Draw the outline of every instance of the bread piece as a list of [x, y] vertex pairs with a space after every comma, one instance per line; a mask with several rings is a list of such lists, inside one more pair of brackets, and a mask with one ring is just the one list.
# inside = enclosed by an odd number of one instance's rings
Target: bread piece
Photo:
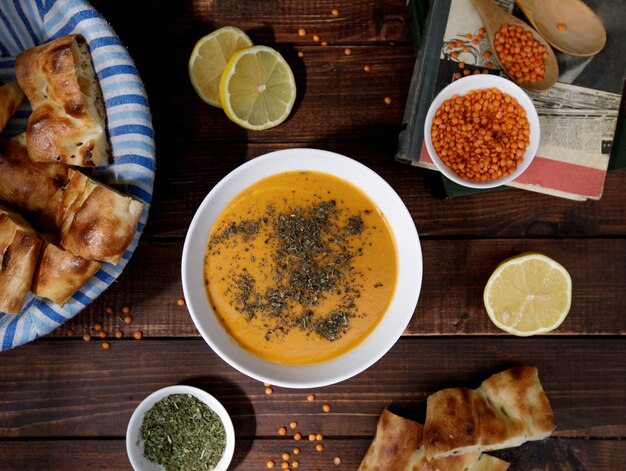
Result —
[[488, 466], [505, 463], [508, 467], [508, 463], [496, 459], [490, 460], [489, 457], [483, 461], [483, 468], [470, 468], [477, 463], [481, 456], [480, 452], [476, 452], [429, 461], [426, 458], [423, 445], [423, 425], [398, 416], [385, 409], [379, 419], [375, 436], [360, 466], [357, 471], [470, 471], [500, 471], [505, 468]]
[[90, 261], [74, 255], [47, 241], [44, 241], [40, 254], [31, 289], [34, 294], [51, 300], [60, 306], [64, 305], [78, 289], [79, 289], [99, 270], [101, 263]]
[[539, 380], [537, 369], [533, 367], [520, 367], [504, 371], [489, 378], [477, 389], [455, 388], [445, 389], [428, 397], [424, 443], [426, 455], [429, 459], [438, 458], [478, 451], [487, 451], [518, 446], [527, 441], [543, 439], [551, 434], [555, 427], [554, 419], [551, 407]]
[[467, 471], [505, 471], [510, 467], [510, 463], [487, 454], [482, 453], [474, 464], [469, 467]]
[[14, 207], [37, 216], [49, 203], [54, 194], [67, 183], [67, 176], [68, 168], [62, 164], [50, 163], [40, 163], [31, 161], [25, 147], [12, 140], [0, 140], [0, 197]]
[[84, 38], [79, 35], [69, 35], [57, 39], [33, 49], [23, 52], [17, 57], [15, 68], [18, 81], [30, 101], [33, 111], [28, 121], [26, 136], [28, 151], [32, 160], [39, 162], [58, 162], [81, 167], [89, 167], [109, 165], [111, 156], [111, 150], [106, 134], [106, 123], [104, 104], [98, 81], [92, 66], [89, 48]]
[[447, 457], [439, 459], [427, 460], [423, 444], [415, 454], [407, 471], [468, 471], [477, 461], [482, 454], [479, 452], [474, 452], [461, 455]]
[[4, 313], [13, 314], [19, 313], [30, 288], [41, 245], [41, 240], [27, 222], [20, 216], [8, 208], [0, 206], [0, 253], [1, 257], [0, 270], [0, 311]]
[[119, 193], [87, 177], [81, 173], [70, 169], [69, 174], [69, 182], [62, 192], [56, 215], [56, 225], [59, 230], [60, 247], [88, 260], [118, 263], [134, 236], [143, 208], [143, 204]]
[[0, 87], [0, 132], [4, 129], [9, 119], [23, 103], [25, 99], [25, 95], [17, 82], [11, 82]]
[[406, 471], [413, 455], [422, 444], [423, 426], [415, 422], [398, 416], [385, 409], [378, 420], [376, 434], [369, 448], [358, 469], [360, 471]]

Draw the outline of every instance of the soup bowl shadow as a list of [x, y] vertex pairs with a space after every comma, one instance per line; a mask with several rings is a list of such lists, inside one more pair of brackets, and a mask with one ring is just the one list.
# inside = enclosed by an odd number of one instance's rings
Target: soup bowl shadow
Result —
[[[181, 271], [184, 294], [191, 317], [205, 341], [226, 362], [241, 372], [259, 381], [290, 388], [312, 388], [325, 386], [345, 380], [365, 370], [383, 356], [402, 335], [414, 312], [418, 300], [422, 279], [422, 257], [419, 239], [412, 217], [401, 199], [389, 184], [376, 173], [361, 163], [339, 154], [315, 149], [297, 149], [277, 151], [252, 159], [231, 172], [214, 187], [198, 208], [187, 233], [183, 250]], [[303, 365], [280, 364], [260, 357], [242, 348], [225, 330], [218, 319], [209, 301], [204, 280], [204, 262], [207, 245], [213, 225], [227, 205], [242, 191], [264, 178], [283, 172], [308, 170], [333, 175], [353, 184], [369, 197], [385, 217], [394, 236], [398, 269], [394, 293], [386, 312], [374, 330], [356, 347], [340, 356], [326, 362]]]

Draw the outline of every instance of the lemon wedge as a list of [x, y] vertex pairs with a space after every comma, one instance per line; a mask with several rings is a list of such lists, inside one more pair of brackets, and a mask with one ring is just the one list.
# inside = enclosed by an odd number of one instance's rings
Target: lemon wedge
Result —
[[188, 70], [192, 85], [201, 98], [210, 105], [222, 108], [220, 101], [219, 90], [220, 79], [228, 61], [235, 52], [241, 49], [250, 47], [254, 44], [245, 33], [236, 27], [226, 26], [215, 31], [202, 38], [196, 43], [189, 60]]
[[225, 112], [229, 119], [246, 129], [258, 131], [271, 128], [281, 123], [288, 117], [296, 98], [296, 87], [293, 73], [286, 61], [276, 50], [266, 46], [255, 46], [235, 52], [228, 62], [225, 69], [220, 82], [220, 99]]
[[519, 336], [529, 336], [554, 330], [565, 320], [570, 309], [572, 292], [572, 283], [570, 275], [564, 267], [547, 256], [536, 253], [527, 253], [505, 260], [495, 270], [486, 284], [483, 297], [485, 307], [490, 318], [497, 327], [509, 333]]

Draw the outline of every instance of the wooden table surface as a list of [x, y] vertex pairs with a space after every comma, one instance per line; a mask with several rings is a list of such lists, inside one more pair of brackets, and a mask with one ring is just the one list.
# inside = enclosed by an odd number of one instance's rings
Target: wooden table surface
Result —
[[[48, 337], [0, 354], [0, 470], [129, 470], [124, 438], [128, 421], [137, 404], [155, 389], [174, 384], [196, 385], [215, 395], [232, 415], [238, 440], [231, 469], [258, 470], [298, 444], [301, 449], [299, 470], [355, 470], [374, 434], [376, 419], [384, 407], [423, 422], [427, 395], [445, 386], [476, 386], [489, 375], [512, 365], [537, 365], [559, 427], [552, 438], [495, 454], [511, 460], [511, 470], [585, 470], [626, 469], [626, 180], [626, 172], [608, 174], [603, 199], [581, 203], [515, 190], [449, 200], [443, 199], [439, 175], [394, 162], [394, 153], [415, 57], [405, 0], [225, 1], [93, 1], [113, 26], [137, 63], [150, 99], [157, 141], [157, 175], [153, 205], [144, 237], [121, 278], [81, 314]], [[292, 390], [275, 387], [272, 396], [264, 394], [264, 386], [229, 367], [200, 338], [185, 307], [177, 304], [182, 292], [179, 270], [184, 234], [199, 203], [221, 178], [245, 161], [272, 150], [294, 147], [316, 147], [349, 155], [375, 170], [395, 188], [412, 214], [421, 239], [424, 262], [424, 279], [417, 308], [405, 334], [390, 352], [367, 371], [337, 385], [316, 390]], [[223, 25], [235, 25], [247, 32], [255, 43], [274, 46], [287, 58], [296, 76], [299, 97], [289, 120], [273, 130], [257, 133], [243, 131], [197, 97], [187, 77], [187, 61], [196, 39]], [[482, 305], [482, 289], [498, 262], [523, 251], [539, 251], [560, 261], [571, 273], [574, 288], [571, 312], [563, 325], [553, 334], [523, 339], [502, 333], [489, 320]], [[296, 420], [301, 434], [323, 433], [325, 450], [319, 454], [308, 440], [296, 443], [291, 436], [279, 437], [276, 429]], [[98, 322], [110, 334], [121, 327], [124, 339], [111, 338], [109, 350], [101, 348], [101, 338], [85, 343], [80, 336]], [[122, 306], [131, 307], [132, 325], [123, 324]], [[325, 48], [312, 40], [313, 33], [329, 43]], [[139, 342], [131, 337], [136, 329], [145, 335]], [[305, 400], [309, 392], [317, 395], [314, 403]], [[322, 413], [324, 403], [332, 405], [331, 413]], [[298, 28], [306, 28], [307, 36], [299, 37]]]

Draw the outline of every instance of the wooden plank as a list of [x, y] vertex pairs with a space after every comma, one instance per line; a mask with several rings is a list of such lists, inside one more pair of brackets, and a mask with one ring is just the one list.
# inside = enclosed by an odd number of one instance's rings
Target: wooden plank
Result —
[[[65, 469], [76, 471], [117, 471], [130, 468], [123, 439], [111, 440], [0, 441], [0, 459], [4, 471], [41, 471]], [[518, 448], [492, 453], [510, 461], [511, 468], [520, 471], [552, 471], [568, 469], [573, 470], [626, 469], [626, 456], [622, 441], [615, 440], [548, 439], [540, 442], [530, 442]], [[294, 443], [283, 440], [261, 439], [257, 440], [241, 439], [236, 442], [235, 454], [230, 468], [242, 471], [266, 469], [267, 460], [275, 461], [275, 469], [281, 469], [282, 453], [287, 451], [291, 456], [288, 462], [299, 461], [299, 469], [312, 470], [317, 469], [356, 470], [370, 443], [369, 439], [342, 440], [338, 439], [325, 439], [326, 450], [321, 453], [313, 451], [313, 444], [307, 443], [298, 444], [301, 451], [299, 455], [293, 455]], [[332, 462], [335, 456], [341, 457], [341, 463], [338, 467]]]
[[[140, 0], [124, 4], [124, 8], [120, 8], [120, 3], [103, 0], [95, 0], [91, 3], [107, 18], [132, 53], [135, 48], [143, 54], [152, 48], [175, 57], [182, 53], [178, 46], [183, 45], [188, 53], [199, 38], [222, 26], [235, 26], [245, 31], [256, 44], [289, 43], [313, 43], [313, 34], [318, 34], [323, 40], [336, 44], [357, 44], [367, 42], [410, 42], [410, 24], [406, 2], [402, 0], [378, 0], [366, 2], [353, 2], [346, 0], [317, 0], [305, 2], [261, 2], [254, 0], [241, 0], [237, 2], [218, 2], [206, 0], [198, 0], [176, 4], [154, 0]], [[305, 36], [299, 36], [298, 31], [302, 27], [308, 32]], [[142, 28], [137, 28], [137, 17], [142, 17]], [[160, 32], [156, 34], [145, 35], [146, 30]], [[333, 8], [337, 10], [337, 17], [332, 14]]]
[[[406, 331], [408, 335], [449, 335], [504, 334], [491, 323], [484, 310], [482, 296], [485, 283], [499, 262], [513, 255], [528, 251], [542, 252], [561, 262], [569, 271], [573, 280], [573, 299], [570, 314], [564, 323], [555, 333], [559, 335], [626, 335], [626, 258], [626, 239], [572, 239], [567, 241], [539, 239], [516, 240], [496, 239], [492, 240], [421, 240], [424, 262], [424, 277], [417, 309]], [[127, 336], [140, 329], [146, 337], [175, 337], [198, 336], [186, 308], [177, 304], [178, 299], [183, 295], [179, 269], [183, 242], [160, 243], [143, 241], [119, 280], [82, 313], [56, 331], [53, 335], [63, 337], [69, 327], [79, 336], [86, 332], [97, 334], [91, 327], [100, 322], [111, 336], [116, 329], [121, 328]], [[131, 307], [133, 321], [130, 326], [123, 323], [122, 306]], [[114, 314], [105, 314], [106, 307], [113, 307]]]
[[374, 170], [394, 187], [413, 216], [421, 237], [502, 237], [625, 236], [626, 230], [626, 200], [623, 196], [623, 189], [626, 185], [626, 172], [608, 173], [604, 195], [600, 201], [577, 202], [515, 189], [449, 200], [444, 199], [439, 173], [394, 162], [395, 138], [380, 141], [330, 142], [323, 140], [298, 143], [232, 143], [163, 141], [158, 148], [156, 194], [146, 231], [149, 236], [184, 236], [195, 211], [203, 199], [217, 182], [236, 167], [255, 157], [271, 151], [294, 147], [313, 147], [333, 151], [356, 159]]
[[[163, 139], [189, 140], [272, 141], [295, 142], [325, 140], [363, 139], [375, 136], [396, 140], [399, 131], [414, 64], [414, 51], [412, 46], [351, 46], [351, 55], [346, 55], [344, 46], [281, 46], [276, 47], [286, 59], [293, 71], [297, 88], [297, 97], [289, 118], [278, 127], [261, 132], [246, 130], [231, 122], [222, 110], [208, 105], [198, 97], [189, 80], [187, 70], [188, 53], [173, 55], [167, 81], [163, 79], [163, 64], [160, 50], [157, 57], [151, 57], [150, 53], [142, 54], [138, 67], [148, 92], [158, 144]], [[368, 63], [372, 72], [364, 72], [363, 67]], [[388, 96], [393, 100], [388, 106], [383, 99]], [[302, 52], [305, 57], [299, 58], [297, 52]]]
[[[489, 375], [514, 365], [535, 365], [553, 407], [560, 437], [626, 438], [626, 338], [490, 338], [484, 337], [444, 338], [415, 337], [402, 339], [370, 369], [345, 382], [317, 390], [293, 390], [275, 387], [273, 395], [266, 395], [262, 384], [230, 368], [201, 340], [133, 340], [112, 342], [110, 350], [103, 350], [97, 341], [86, 344], [79, 341], [44, 340], [3, 353], [0, 365], [0, 437], [73, 437], [123, 437], [132, 411], [142, 399], [155, 390], [173, 384], [191, 384], [205, 389], [221, 401], [232, 416], [237, 436], [278, 438], [277, 429], [295, 419], [302, 434], [319, 433], [329, 437], [371, 437], [378, 415], [388, 405], [396, 412], [418, 421], [424, 421], [426, 396], [442, 388], [456, 386], [476, 387]], [[333, 407], [328, 414], [321, 410], [325, 402]], [[316, 393], [315, 402], [306, 401], [308, 393]]]

